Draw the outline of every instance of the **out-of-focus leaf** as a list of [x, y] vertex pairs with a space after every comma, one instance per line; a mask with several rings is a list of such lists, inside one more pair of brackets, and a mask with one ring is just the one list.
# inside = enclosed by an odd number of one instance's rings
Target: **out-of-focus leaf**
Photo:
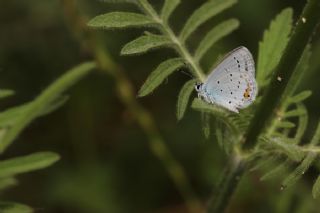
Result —
[[56, 162], [60, 158], [58, 154], [51, 152], [37, 152], [39, 153], [34, 153], [29, 155], [18, 157], [13, 158], [6, 160], [0, 161], [0, 178], [12, 176], [22, 173], [29, 172], [35, 170], [41, 169], [49, 166]]
[[175, 9], [180, 3], [180, 0], [165, 0], [164, 5], [161, 11], [161, 16], [162, 20], [165, 20], [163, 21], [167, 22], [170, 16]]
[[33, 211], [34, 210], [30, 207], [26, 205], [12, 202], [8, 202], [0, 201], [0, 212], [3, 213], [32, 213]]

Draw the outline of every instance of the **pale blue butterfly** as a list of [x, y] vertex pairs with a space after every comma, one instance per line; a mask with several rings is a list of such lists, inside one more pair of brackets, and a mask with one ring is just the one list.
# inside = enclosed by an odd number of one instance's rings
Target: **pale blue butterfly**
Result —
[[238, 113], [238, 110], [245, 108], [251, 104], [255, 100], [258, 90], [257, 84], [255, 78], [255, 68], [254, 61], [250, 52], [246, 47], [241, 46], [228, 53], [222, 61], [209, 75], [204, 83], [197, 83], [195, 88], [198, 93], [198, 97], [209, 103], [218, 105], [227, 109], [234, 112]]

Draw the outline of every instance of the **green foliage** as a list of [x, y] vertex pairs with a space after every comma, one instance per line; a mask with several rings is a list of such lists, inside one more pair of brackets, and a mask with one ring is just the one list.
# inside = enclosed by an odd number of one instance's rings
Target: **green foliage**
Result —
[[[67, 101], [67, 97], [63, 95], [64, 92], [77, 82], [88, 74], [95, 66], [95, 64], [91, 62], [84, 63], [70, 70], [64, 75], [46, 89], [34, 100], [19, 106], [12, 107], [0, 113], [0, 152], [3, 153], [25, 127], [38, 117], [49, 113], [63, 105]], [[52, 152], [40, 152], [22, 156], [0, 161], [0, 191], [17, 184], [17, 182], [14, 176], [19, 174], [41, 169], [48, 167], [59, 160], [59, 155]], [[20, 204], [8, 202], [0, 202], [0, 212], [6, 212], [10, 213], [21, 212], [33, 212], [30, 207]], [[8, 90], [2, 90], [1, 97], [6, 97], [13, 94], [13, 92]]]
[[38, 153], [34, 153], [26, 156], [22, 156], [5, 160], [0, 161], [0, 178], [3, 178], [13, 176], [22, 173], [24, 173], [40, 169], [45, 168], [51, 165], [57, 161], [59, 160], [59, 155], [56, 154], [51, 152], [40, 152]]
[[[319, 150], [317, 146], [320, 135], [318, 129], [309, 145], [299, 146], [308, 124], [308, 111], [302, 102], [311, 95], [312, 91], [296, 91], [303, 74], [308, 70], [308, 64], [311, 56], [310, 45], [300, 45], [298, 53], [293, 51], [287, 52], [287, 47], [294, 43], [289, 37], [292, 31], [293, 13], [292, 8], [286, 8], [274, 18], [269, 27], [264, 33], [263, 38], [259, 45], [259, 50], [257, 64], [257, 79], [260, 95], [252, 106], [246, 109], [242, 110], [240, 114], [234, 114], [218, 106], [208, 104], [196, 97], [193, 101], [191, 107], [196, 110], [201, 112], [205, 135], [209, 136], [213, 125], [218, 143], [231, 157], [237, 167], [231, 167], [230, 176], [227, 180], [232, 184], [237, 183], [235, 173], [240, 173], [245, 169], [241, 166], [243, 162], [258, 169], [271, 159], [277, 165], [270, 169], [262, 176], [262, 180], [277, 176], [287, 171], [294, 169], [283, 181], [283, 188], [290, 186], [296, 182], [309, 168], [318, 156]], [[171, 73], [185, 65], [196, 78], [184, 84], [179, 94], [177, 106], [177, 116], [178, 120], [183, 118], [191, 95], [194, 82], [203, 82], [206, 78], [200, 66], [200, 61], [212, 46], [219, 40], [232, 32], [240, 25], [236, 18], [225, 21], [210, 29], [195, 49], [194, 55], [186, 48], [186, 42], [199, 27], [211, 18], [235, 4], [237, 0], [209, 0], [193, 12], [188, 18], [179, 34], [175, 35], [174, 30], [169, 26], [168, 21], [173, 12], [180, 2], [179, 0], [172, 1], [166, 0], [159, 14], [147, 0], [137, 0], [136, 4], [141, 10], [143, 14], [123, 12], [113, 12], [93, 18], [88, 24], [88, 26], [106, 29], [113, 28], [121, 28], [139, 26], [156, 28], [160, 33], [159, 35], [147, 34], [127, 44], [122, 50], [122, 54], [132, 54], [143, 53], [151, 49], [170, 46], [178, 53], [179, 57], [162, 62], [149, 76], [139, 92], [139, 97], [147, 95], [156, 89]], [[295, 63], [288, 62], [290, 70], [276, 69], [279, 65], [283, 65], [284, 56], [295, 58]], [[221, 203], [232, 190], [226, 182], [226, 192], [222, 192]], [[244, 151], [243, 142], [246, 146], [249, 142], [255, 145], [253, 149]], [[273, 99], [270, 109], [264, 111], [268, 98]], [[314, 195], [319, 192], [319, 180], [314, 187]], [[259, 124], [260, 115], [264, 116], [263, 123], [267, 123], [266, 127]], [[301, 31], [293, 31], [293, 35], [302, 35]], [[258, 112], [254, 113], [257, 105], [259, 105]]]
[[10, 90], [1, 89], [0, 92], [0, 99], [3, 98], [4, 98], [14, 95], [14, 91]]
[[[143, 14], [127, 12], [112, 12], [94, 17], [87, 25], [91, 27], [104, 29], [134, 27], [153, 27], [160, 31], [161, 35], [156, 35], [148, 33], [126, 44], [121, 51], [122, 55], [140, 54], [152, 49], [164, 47], [171, 47], [179, 54], [178, 58], [169, 59], [161, 63], [150, 75], [139, 91], [139, 97], [147, 95], [155, 89], [172, 73], [183, 66], [187, 66], [196, 79], [192, 82], [200, 81], [204, 81], [205, 77], [201, 68], [199, 62], [206, 52], [219, 40], [231, 33], [239, 26], [239, 22], [235, 19], [230, 19], [219, 24], [211, 30], [208, 33], [196, 49], [194, 58], [184, 44], [187, 38], [201, 25], [214, 16], [235, 4], [237, 0], [211, 0], [205, 3], [197, 9], [194, 12], [187, 20], [178, 37], [174, 34], [174, 30], [169, 26], [168, 21], [176, 7], [180, 4], [180, 0], [166, 0], [160, 12], [157, 12], [147, 0], [138, 0], [134, 2], [141, 10]], [[188, 86], [183, 88], [180, 93], [177, 105], [177, 116], [178, 120], [182, 119], [191, 93], [191, 82]]]
[[170, 16], [175, 9], [180, 3], [180, 0], [165, 0], [163, 7], [160, 14], [162, 20], [164, 20], [164, 22], [168, 22], [168, 20]]
[[88, 26], [95, 28], [99, 28], [108, 29], [117, 28], [136, 27], [143, 26], [151, 24], [155, 24], [154, 23], [151, 19], [146, 16], [139, 14], [135, 13], [123, 12], [112, 12], [102, 15], [98, 16], [91, 20], [88, 24]]
[[144, 53], [151, 49], [159, 48], [164, 46], [168, 46], [173, 43], [172, 42], [168, 37], [160, 35], [155, 35], [152, 34], [148, 35], [142, 36], [132, 41], [127, 44], [122, 48], [121, 53], [123, 55], [130, 55], [135, 54]]
[[30, 207], [23, 204], [16, 203], [12, 202], [0, 202], [0, 207], [1, 213], [28, 213], [35, 212]]
[[236, 3], [238, 1], [234, 0], [211, 0], [205, 3], [192, 14], [188, 19], [181, 32], [179, 36], [180, 40], [183, 42], [201, 25], [208, 20], [214, 16], [220, 13], [224, 10], [230, 7]]
[[259, 49], [257, 67], [257, 81], [260, 88], [267, 84], [273, 71], [278, 63], [281, 56], [288, 42], [290, 33], [292, 29], [292, 16], [293, 12], [291, 8], [284, 9], [279, 15], [278, 14], [275, 18], [271, 23], [269, 29], [264, 32], [263, 39], [259, 44]]
[[312, 189], [312, 194], [314, 198], [318, 198], [320, 195], [320, 177], [319, 175], [315, 182]]
[[139, 96], [142, 97], [147, 95], [150, 93], [156, 88], [172, 73], [179, 68], [180, 68], [185, 65], [183, 60], [180, 58], [173, 58], [163, 62], [153, 71], [141, 88], [139, 92]]
[[184, 115], [188, 105], [191, 94], [194, 89], [194, 86], [196, 82], [194, 79], [185, 83], [181, 90], [180, 91], [178, 98], [177, 105], [177, 119], [180, 120], [182, 119]]
[[208, 32], [201, 42], [195, 52], [195, 56], [194, 56], [197, 61], [204, 56], [207, 51], [218, 41], [224, 37], [228, 35], [239, 27], [239, 21], [235, 19], [231, 19], [221, 23]]

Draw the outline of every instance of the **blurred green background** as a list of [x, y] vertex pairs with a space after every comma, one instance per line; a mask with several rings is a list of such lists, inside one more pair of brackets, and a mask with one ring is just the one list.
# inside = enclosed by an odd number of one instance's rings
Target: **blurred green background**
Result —
[[[72, 88], [68, 93], [70, 99], [64, 106], [51, 114], [36, 120], [30, 125], [1, 158], [4, 159], [36, 151], [49, 150], [59, 153], [62, 157], [59, 162], [47, 169], [19, 176], [19, 185], [8, 190], [1, 194], [1, 199], [12, 200], [30, 205], [38, 212], [149, 212], [166, 213], [187, 212], [185, 202], [160, 160], [150, 151], [148, 138], [145, 132], [137, 123], [134, 116], [116, 92], [116, 80], [107, 72], [98, 70]], [[95, 0], [61, 1], [27, 0], [1, 0], [0, 5], [0, 88], [15, 89], [16, 95], [1, 102], [2, 109], [32, 100], [38, 94], [68, 69], [82, 62], [93, 58], [91, 50], [82, 40], [84, 36], [77, 25], [79, 16], [85, 20], [105, 12], [114, 10], [137, 11], [134, 7], [124, 4], [109, 4]], [[151, 113], [163, 140], [177, 161], [183, 166], [197, 198], [204, 202], [214, 189], [225, 164], [225, 155], [217, 145], [214, 137], [206, 140], [202, 133], [199, 113], [189, 110], [182, 121], [177, 122], [175, 115], [177, 95], [184, 82], [190, 78], [179, 71], [172, 76], [150, 96], [136, 100]], [[241, 23], [240, 28], [215, 46], [206, 57], [202, 65], [206, 70], [213, 65], [217, 57], [240, 45], [248, 47], [257, 59], [258, 43], [271, 20], [284, 8], [293, 6], [296, 19], [306, 1], [290, 0], [239, 0], [238, 4], [205, 24], [192, 37], [189, 44], [191, 48], [202, 38], [204, 32], [226, 17], [234, 17], [239, 19]], [[311, 185], [318, 171], [316, 166], [294, 187], [280, 192], [280, 179], [264, 182], [259, 181], [259, 172], [248, 173], [243, 179], [232, 201], [229, 212], [320, 212], [318, 205], [319, 201], [311, 198]], [[174, 52], [170, 50], [157, 50], [142, 56], [124, 57], [119, 55], [119, 51], [125, 43], [142, 34], [142, 29], [98, 32], [86, 31], [96, 35], [115, 64], [123, 69], [126, 78], [130, 80], [136, 93], [150, 72], [165, 58], [169, 58]], [[313, 48], [314, 55], [310, 70], [303, 81], [301, 88], [314, 90], [313, 96], [306, 101], [311, 120], [308, 132], [312, 132], [320, 114], [319, 103], [320, 96], [317, 73], [320, 69], [320, 43], [317, 39], [320, 33], [316, 33]], [[182, 3], [175, 12], [172, 24], [177, 32], [192, 11], [206, 1], [200, 0], [189, 0]], [[162, 5], [162, 1], [154, 0], [152, 2], [158, 9]]]

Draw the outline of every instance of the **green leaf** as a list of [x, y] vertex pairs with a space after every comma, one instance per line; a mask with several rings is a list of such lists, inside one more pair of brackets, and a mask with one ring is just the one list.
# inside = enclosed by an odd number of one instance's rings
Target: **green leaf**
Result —
[[169, 59], [161, 63], [149, 76], [146, 81], [141, 88], [138, 95], [140, 98], [149, 94], [156, 88], [171, 74], [176, 70], [184, 66], [185, 64], [183, 59], [179, 58], [172, 58], [174, 59]]
[[178, 98], [177, 105], [177, 119], [180, 120], [182, 119], [185, 113], [190, 97], [191, 94], [194, 89], [194, 84], [195, 86], [196, 81], [197, 80], [193, 79], [185, 83], [181, 90], [180, 91]]
[[181, 32], [179, 37], [182, 42], [184, 42], [190, 35], [192, 33], [201, 25], [209, 19], [226, 9], [230, 7], [235, 4], [238, 0], [211, 0], [205, 3], [196, 10], [194, 12], [188, 19]]
[[259, 44], [259, 48], [257, 68], [257, 80], [260, 87], [266, 85], [269, 77], [279, 62], [282, 53], [288, 42], [290, 33], [292, 28], [292, 18], [293, 10], [290, 8], [286, 8], [278, 15], [275, 18], [271, 23], [268, 30], [264, 31], [263, 40]]
[[305, 115], [306, 112], [304, 110], [298, 109], [295, 109], [285, 112], [285, 115], [284, 113], [283, 118], [287, 118], [296, 117], [300, 116]]
[[282, 184], [282, 187], [285, 188], [289, 187], [296, 183], [301, 177], [309, 168], [314, 161], [316, 159], [317, 155], [316, 153], [309, 153], [298, 167], [286, 178], [285, 179]]
[[144, 53], [152, 49], [158, 48], [164, 46], [168, 46], [173, 43], [172, 42], [168, 37], [160, 35], [155, 35], [149, 34], [151, 35], [145, 35], [138, 38], [128, 43], [122, 48], [121, 53], [123, 55], [139, 54]]
[[227, 125], [227, 127], [231, 130], [233, 134], [238, 135], [239, 133], [239, 129], [238, 129], [236, 124], [235, 124], [230, 116], [230, 112], [229, 112], [221, 107], [214, 105], [206, 103], [200, 99], [199, 98], [195, 98], [192, 103], [192, 108], [198, 111], [203, 112], [209, 113], [211, 114]]
[[211, 130], [210, 121], [210, 114], [203, 112], [201, 113], [202, 117], [201, 115], [202, 120], [201, 118], [202, 122], [200, 123], [202, 123], [202, 127], [203, 133], [206, 139], [209, 139]]
[[315, 199], [319, 197], [320, 197], [320, 177], [319, 175], [316, 181], [313, 186], [312, 191], [313, 198], [315, 198]]
[[144, 15], [136, 13], [126, 12], [111, 12], [109, 13], [97, 16], [92, 19], [88, 22], [88, 26], [90, 27], [97, 28], [109, 29], [116, 28], [139, 27], [154, 24], [154, 21], [148, 17]]
[[0, 90], [0, 99], [8, 97], [14, 95], [15, 92], [13, 90], [1, 89]]
[[[0, 153], [4, 151], [12, 142], [23, 129], [34, 119], [46, 112], [52, 110], [52, 105], [55, 105], [57, 100], [62, 96], [60, 95], [72, 86], [81, 79], [90, 73], [92, 69], [96, 67], [96, 63], [88, 62], [79, 65], [69, 71], [52, 84], [45, 90], [33, 101], [23, 106], [22, 109], [18, 107], [14, 109], [11, 115], [15, 113], [19, 113], [20, 114], [14, 122], [14, 125], [9, 128], [7, 132], [2, 136], [2, 140], [0, 142]], [[4, 117], [9, 116], [7, 113], [5, 116]], [[22, 114], [20, 110], [24, 111]], [[8, 122], [8, 120], [4, 119], [5, 120]]]
[[289, 98], [289, 101], [292, 103], [296, 103], [301, 102], [305, 100], [312, 95], [312, 91], [307, 90], [302, 92], [301, 92], [298, 94], [294, 96]]
[[319, 144], [320, 142], [320, 122], [319, 120], [317, 128], [311, 140], [310, 145], [313, 145], [314, 146]]
[[165, 21], [166, 22], [167, 22], [170, 16], [177, 6], [180, 4], [180, 0], [165, 0], [164, 5], [161, 11], [161, 19]]
[[12, 202], [8, 202], [0, 201], [0, 212], [3, 213], [30, 213], [34, 212], [32, 208], [26, 205]]
[[13, 186], [17, 185], [17, 180], [13, 177], [8, 177], [4, 178], [0, 178], [0, 191], [4, 190]]
[[291, 122], [287, 121], [281, 121], [277, 123], [277, 128], [294, 128], [295, 126], [295, 124]]
[[288, 160], [286, 160], [286, 161], [278, 165], [277, 166], [266, 173], [259, 179], [262, 181], [263, 181], [274, 178], [278, 177], [283, 174], [289, 169], [291, 162]]
[[297, 128], [296, 133], [294, 138], [295, 138], [297, 142], [300, 142], [307, 128], [309, 118], [308, 115], [306, 107], [301, 103], [297, 103], [297, 110], [305, 112], [303, 114], [299, 116], [299, 119]]
[[279, 151], [287, 156], [287, 157], [296, 162], [300, 162], [303, 158], [305, 154], [304, 153], [304, 152], [299, 146], [292, 144], [287, 143], [283, 140], [280, 138], [274, 138], [270, 139], [264, 140], [266, 144], [267, 145], [273, 148], [274, 150]]
[[22, 173], [24, 173], [40, 169], [45, 168], [51, 165], [56, 162], [60, 158], [58, 154], [51, 152], [37, 152], [39, 153], [34, 153], [29, 155], [18, 157], [13, 158], [6, 160], [0, 161], [0, 178], [12, 176]]
[[239, 21], [235, 19], [231, 19], [221, 23], [208, 32], [204, 38], [205, 39], [202, 39], [198, 47], [195, 52], [195, 59], [198, 61], [202, 58], [205, 53], [218, 41], [229, 34], [233, 31], [239, 27]]

